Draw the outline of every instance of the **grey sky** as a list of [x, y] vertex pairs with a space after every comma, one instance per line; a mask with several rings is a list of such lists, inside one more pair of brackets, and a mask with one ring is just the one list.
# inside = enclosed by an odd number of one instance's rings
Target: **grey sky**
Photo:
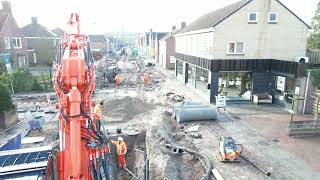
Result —
[[[82, 29], [85, 33], [92, 34], [121, 31], [142, 32], [152, 28], [156, 31], [169, 31], [172, 25], [176, 25], [180, 26], [181, 21], [191, 22], [200, 16], [206, 13], [239, 0], [8, 0], [11, 2], [14, 15], [19, 25], [24, 26], [30, 22], [31, 16], [38, 16], [38, 22], [46, 26], [51, 29], [58, 26], [64, 28], [69, 16], [70, 12], [79, 12], [82, 25]], [[285, 5], [305, 21], [309, 24], [314, 14], [318, 0], [281, 0]]]

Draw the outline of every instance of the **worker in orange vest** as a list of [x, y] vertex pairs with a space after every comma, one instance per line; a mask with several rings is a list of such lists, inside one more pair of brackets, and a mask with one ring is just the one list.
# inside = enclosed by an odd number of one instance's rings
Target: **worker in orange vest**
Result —
[[144, 73], [143, 79], [144, 81], [144, 86], [147, 86], [149, 83], [150, 78], [148, 74], [149, 73]]
[[115, 77], [115, 81], [116, 87], [120, 85], [122, 79], [120, 75], [117, 74]]
[[127, 152], [127, 148], [125, 143], [122, 137], [118, 137], [118, 141], [111, 140], [111, 141], [115, 146], [116, 144], [118, 159], [119, 168], [125, 168], [126, 166], [125, 155]]
[[100, 103], [96, 105], [94, 109], [94, 113], [98, 115], [100, 118], [102, 116], [102, 112], [103, 104], [105, 102], [101, 101]]

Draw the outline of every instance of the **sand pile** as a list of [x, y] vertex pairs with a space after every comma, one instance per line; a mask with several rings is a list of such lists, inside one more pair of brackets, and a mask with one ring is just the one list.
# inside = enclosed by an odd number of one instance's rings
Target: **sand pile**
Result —
[[122, 121], [127, 121], [132, 119], [136, 116], [142, 113], [144, 113], [154, 109], [154, 105], [148, 103], [138, 98], [134, 98], [127, 96], [121, 99], [114, 99], [109, 101], [105, 101], [104, 104], [104, 116], [107, 117], [118, 118], [124, 120]]

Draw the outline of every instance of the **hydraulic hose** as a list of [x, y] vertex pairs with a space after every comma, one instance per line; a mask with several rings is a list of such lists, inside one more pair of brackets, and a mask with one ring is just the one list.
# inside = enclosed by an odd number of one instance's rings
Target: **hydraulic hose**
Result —
[[100, 161], [99, 154], [100, 153], [96, 152], [96, 165], [97, 179], [99, 180], [103, 179], [101, 177], [100, 166], [101, 168], [100, 164]]
[[102, 156], [102, 163], [105, 176], [106, 180], [109, 180], [109, 172], [108, 174], [109, 160], [108, 161], [107, 157], [106, 153], [103, 153]]
[[95, 170], [93, 158], [91, 153], [90, 155], [90, 164], [91, 174], [93, 179], [96, 180], [97, 178], [96, 170]]

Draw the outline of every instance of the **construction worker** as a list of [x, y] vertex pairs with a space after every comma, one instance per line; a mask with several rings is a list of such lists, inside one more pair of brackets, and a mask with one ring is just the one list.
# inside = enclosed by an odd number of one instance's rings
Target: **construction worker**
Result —
[[102, 100], [98, 105], [97, 103], [94, 109], [94, 113], [98, 115], [100, 118], [102, 115], [103, 102], [104, 103]]
[[118, 73], [115, 77], [115, 82], [117, 88], [121, 83], [122, 79], [120, 75]]
[[150, 78], [148, 74], [149, 73], [144, 73], [143, 79], [144, 81], [144, 86], [147, 86], [149, 83]]
[[125, 143], [122, 137], [118, 137], [118, 141], [111, 140], [111, 141], [115, 146], [116, 144], [118, 159], [119, 168], [125, 168], [126, 166], [125, 155], [127, 152], [127, 148]]

